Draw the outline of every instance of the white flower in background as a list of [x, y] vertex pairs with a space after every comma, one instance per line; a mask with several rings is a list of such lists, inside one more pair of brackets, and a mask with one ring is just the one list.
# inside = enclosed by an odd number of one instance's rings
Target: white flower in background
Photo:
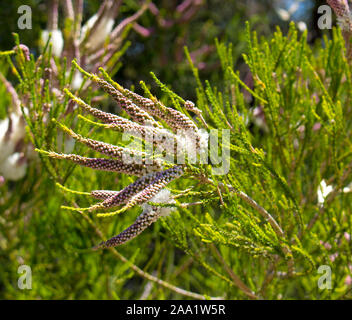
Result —
[[[0, 162], [1, 162], [13, 153], [14, 153], [16, 145], [25, 135], [25, 130], [22, 117], [14, 113], [11, 113], [8, 118], [0, 121]], [[10, 120], [11, 117], [11, 122]]]
[[50, 30], [52, 31], [47, 30], [43, 30], [41, 34], [41, 44], [42, 48], [44, 48], [49, 38], [49, 34], [51, 33], [51, 37], [50, 42], [52, 45], [52, 52], [54, 56], [59, 57], [61, 56], [63, 49], [64, 45], [64, 41], [62, 33], [60, 30]]
[[98, 18], [97, 13], [90, 18], [82, 28], [81, 35], [81, 42], [83, 41], [89, 31], [89, 40], [85, 45], [90, 51], [94, 51], [102, 47], [106, 39], [112, 31], [114, 23], [114, 19], [106, 15], [103, 16], [100, 22], [96, 26], [96, 23]]
[[282, 8], [276, 8], [276, 11], [281, 20], [286, 21], [288, 21], [290, 17], [290, 15], [288, 11]]
[[307, 26], [305, 22], [303, 21], [299, 21], [297, 24], [298, 29], [302, 32], [305, 32], [303, 31], [307, 30]]
[[23, 157], [23, 153], [16, 152], [16, 147], [21, 140], [25, 137], [25, 127], [23, 118], [21, 116], [14, 113], [11, 113], [8, 118], [0, 121], [0, 175], [9, 180], [18, 180], [24, 177], [27, 168], [27, 164]]
[[[103, 45], [107, 37], [111, 33], [114, 24], [114, 20], [109, 14], [105, 14], [97, 24], [98, 15], [96, 14], [90, 18], [82, 28], [79, 41], [81, 43], [89, 35], [87, 44], [85, 42], [85, 47], [91, 52], [100, 49]], [[54, 56], [59, 57], [61, 56], [63, 51], [64, 45], [64, 40], [63, 35], [61, 30], [57, 29], [51, 30], [43, 30], [41, 34], [41, 38], [40, 43], [42, 50], [49, 39], [50, 32], [51, 36], [50, 42], [52, 45], [52, 51]]]
[[[322, 180], [320, 184], [317, 192], [318, 198], [318, 204], [323, 205], [326, 198], [334, 189], [335, 188], [331, 185], [326, 185], [326, 184], [325, 180]], [[347, 193], [352, 192], [352, 181], [351, 183], [342, 189], [342, 193]]]
[[299, 7], [299, 1], [294, 1], [291, 6], [287, 10], [279, 7], [276, 8], [276, 11], [281, 20], [286, 21], [288, 21], [291, 17], [297, 10]]
[[321, 205], [323, 205], [326, 198], [333, 190], [333, 187], [330, 185], [326, 185], [326, 184], [325, 180], [322, 180], [319, 186], [317, 194], [318, 196], [318, 203]]
[[347, 185], [347, 186], [343, 188], [343, 192], [346, 193], [352, 192], [352, 181], [351, 183]]
[[9, 125], [9, 117], [5, 119], [0, 121], [0, 163], [6, 159], [13, 151], [15, 146], [14, 145], [6, 136], [8, 131]]
[[23, 160], [23, 153], [16, 152], [9, 156], [5, 161], [0, 164], [0, 170], [1, 174], [5, 179], [14, 181], [22, 179], [25, 176], [27, 168], [27, 162]]

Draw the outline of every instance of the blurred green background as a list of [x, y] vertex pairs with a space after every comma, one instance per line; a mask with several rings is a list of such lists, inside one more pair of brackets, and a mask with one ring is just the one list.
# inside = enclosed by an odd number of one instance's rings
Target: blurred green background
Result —
[[[109, 252], [92, 252], [87, 249], [100, 242], [91, 224], [78, 215], [62, 211], [60, 207], [64, 202], [62, 194], [55, 186], [53, 179], [42, 175], [41, 166], [37, 164], [30, 167], [26, 177], [19, 182], [9, 182], [0, 187], [0, 299], [108, 299], [112, 298], [131, 299], [146, 298], [150, 299], [183, 298], [182, 296], [154, 284], [151, 289], [149, 283]], [[221, 67], [215, 47], [215, 38], [233, 45], [233, 56], [237, 67], [245, 76], [247, 69], [243, 62], [242, 54], [245, 50], [245, 21], [250, 20], [252, 29], [260, 36], [271, 35], [278, 25], [285, 31], [292, 20], [308, 28], [308, 41], [312, 43], [322, 35], [316, 25], [317, 7], [326, 1], [253, 1], [204, 0], [192, 17], [182, 23], [175, 9], [183, 1], [161, 0], [152, 2], [160, 9], [158, 17], [147, 11], [137, 22], [151, 33], [146, 38], [131, 30], [128, 39], [132, 44], [121, 59], [122, 67], [115, 76], [115, 80], [126, 87], [138, 86], [140, 79], [152, 84], [149, 72], [153, 71], [163, 83], [167, 84], [184, 99], [196, 100], [195, 81], [184, 54], [184, 46], [188, 47], [195, 64], [199, 69], [201, 80], [209, 79], [213, 85], [221, 82]], [[172, 246], [172, 240], [161, 223], [156, 223], [151, 230], [118, 251], [144, 270], [169, 282], [186, 289], [220, 296], [225, 289], [221, 286], [216, 289], [216, 279], [208, 277], [197, 267], [192, 268], [194, 261], [178, 249]], [[36, 58], [39, 54], [40, 31], [46, 28], [47, 16], [47, 1], [2, 1], [0, 3], [0, 51], [9, 50], [14, 47], [12, 32], [19, 33], [21, 43], [27, 45]], [[116, 189], [116, 185], [125, 185], [130, 181], [128, 177], [111, 179], [111, 174], [102, 173], [97, 176], [90, 176], [84, 181], [71, 181], [79, 190], [89, 191], [90, 186], [106, 184], [106, 188]], [[19, 30], [17, 26], [18, 8], [22, 4], [30, 5], [33, 13], [33, 30]], [[32, 267], [32, 290], [19, 290], [17, 286], [18, 275], [17, 270], [22, 263]], [[133, 14], [141, 6], [137, 0], [125, 0], [116, 22]], [[114, 234], [132, 220], [127, 215], [104, 223], [109, 234]], [[86, 0], [84, 8], [84, 22], [99, 8], [100, 1]], [[0, 116], [4, 117], [8, 102], [4, 92], [0, 92]], [[279, 9], [288, 10], [296, 2], [299, 7], [287, 18]], [[4, 61], [0, 61], [0, 69], [6, 73], [8, 67]], [[162, 25], [161, 20], [175, 22], [167, 27]], [[77, 168], [82, 177], [86, 169]], [[138, 212], [132, 210], [129, 216], [135, 216]]]

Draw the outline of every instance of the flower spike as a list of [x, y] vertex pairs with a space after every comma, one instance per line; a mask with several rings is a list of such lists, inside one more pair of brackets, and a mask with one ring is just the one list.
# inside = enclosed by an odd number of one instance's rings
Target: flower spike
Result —
[[138, 164], [139, 163], [130, 164], [126, 163], [120, 160], [100, 158], [90, 158], [81, 156], [74, 154], [61, 154], [53, 152], [49, 152], [37, 149], [36, 151], [56, 159], [64, 159], [69, 160], [77, 164], [94, 169], [98, 170], [115, 172], [124, 173], [137, 176], [141, 176], [145, 174], [149, 171], [152, 171], [157, 169], [154, 165]]
[[[132, 156], [140, 159], [140, 163], [145, 163], [147, 154], [139, 151], [117, 146], [103, 142], [87, 138], [84, 137], [76, 133], [72, 130], [68, 128], [54, 119], [52, 120], [66, 133], [76, 140], [86, 145], [92, 149], [101, 153], [119, 159], [117, 160], [122, 160]], [[148, 163], [154, 166], [158, 169], [161, 169], [161, 163], [160, 159], [155, 159], [149, 158]]]
[[123, 244], [139, 235], [141, 233], [153, 223], [159, 219], [160, 215], [160, 209], [156, 207], [152, 207], [144, 210], [142, 213], [131, 226], [126, 229], [116, 236], [106, 241], [100, 243], [100, 244], [93, 248], [95, 250], [102, 248], [114, 247]]
[[[180, 176], [184, 172], [180, 166], [175, 166], [175, 167], [165, 170], [161, 172], [157, 172], [151, 173], [140, 178], [133, 183], [129, 185], [122, 190], [116, 194], [112, 196], [107, 198], [102, 202], [96, 204], [87, 209], [90, 211], [94, 211], [98, 209], [105, 209], [115, 207], [120, 205], [125, 204], [124, 211], [138, 204], [143, 203], [149, 200], [170, 182], [174, 179]], [[121, 210], [107, 214], [105, 213], [101, 214], [97, 214], [102, 217], [114, 215], [120, 213]]]

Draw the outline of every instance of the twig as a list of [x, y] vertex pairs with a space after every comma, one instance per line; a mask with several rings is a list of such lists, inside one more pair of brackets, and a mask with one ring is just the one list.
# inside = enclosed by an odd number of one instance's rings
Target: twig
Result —
[[136, 13], [129, 17], [125, 19], [117, 26], [115, 28], [111, 33], [111, 38], [114, 42], [124, 29], [128, 25], [134, 22], [145, 12], [148, 7], [148, 2], [147, 2], [142, 5], [142, 6]]
[[48, 16], [47, 29], [51, 31], [53, 30], [57, 30], [58, 28], [58, 0], [51, 0], [48, 7]]
[[190, 206], [199, 205], [203, 204], [203, 202], [201, 201], [195, 201], [197, 202], [187, 203], [180, 203], [178, 206], [182, 208], [186, 208]]

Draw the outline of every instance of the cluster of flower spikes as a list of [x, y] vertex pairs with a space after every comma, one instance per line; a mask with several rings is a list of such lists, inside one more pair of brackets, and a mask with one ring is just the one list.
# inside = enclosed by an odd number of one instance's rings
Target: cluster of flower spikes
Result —
[[[116, 236], [99, 244], [96, 248], [108, 247], [120, 245], [132, 239], [141, 233], [161, 216], [169, 214], [176, 202], [172, 199], [170, 191], [165, 188], [171, 181], [181, 176], [184, 172], [186, 165], [171, 165], [159, 158], [150, 156], [147, 153], [83, 137], [59, 122], [53, 119], [57, 126], [77, 141], [82, 143], [94, 150], [113, 158], [114, 159], [98, 158], [89, 158], [73, 154], [62, 154], [40, 150], [38, 151], [53, 158], [69, 160], [77, 164], [95, 169], [129, 174], [140, 177], [136, 181], [119, 191], [101, 190], [94, 190], [89, 193], [70, 190], [58, 184], [61, 188], [75, 193], [89, 195], [94, 198], [102, 201], [87, 208], [62, 207], [66, 209], [80, 211], [88, 211], [103, 210], [123, 205], [118, 211], [100, 213], [96, 216], [105, 217], [121, 213], [136, 205], [142, 206], [143, 212], [132, 225]], [[189, 138], [195, 142], [188, 147], [199, 151], [207, 145], [206, 138], [191, 119], [184, 114], [174, 109], [167, 107], [157, 100], [143, 97], [114, 83], [102, 69], [104, 76], [107, 81], [93, 74], [87, 73], [76, 64], [77, 68], [112, 97], [128, 114], [133, 121], [92, 107], [66, 89], [65, 93], [82, 109], [103, 122], [103, 124], [92, 121], [80, 116], [84, 120], [99, 126], [123, 132], [127, 132], [138, 137], [149, 135], [166, 137], [173, 140], [169, 147], [166, 143], [166, 151], [172, 153], [176, 151], [174, 143], [178, 142], [179, 137], [175, 132], [181, 129], [188, 134]], [[163, 128], [155, 118], [163, 121], [171, 128], [173, 132]], [[186, 101], [186, 106], [189, 110], [198, 111], [192, 102]], [[126, 160], [130, 156], [141, 159], [141, 161], [131, 163]], [[164, 169], [165, 164], [168, 168]]]

